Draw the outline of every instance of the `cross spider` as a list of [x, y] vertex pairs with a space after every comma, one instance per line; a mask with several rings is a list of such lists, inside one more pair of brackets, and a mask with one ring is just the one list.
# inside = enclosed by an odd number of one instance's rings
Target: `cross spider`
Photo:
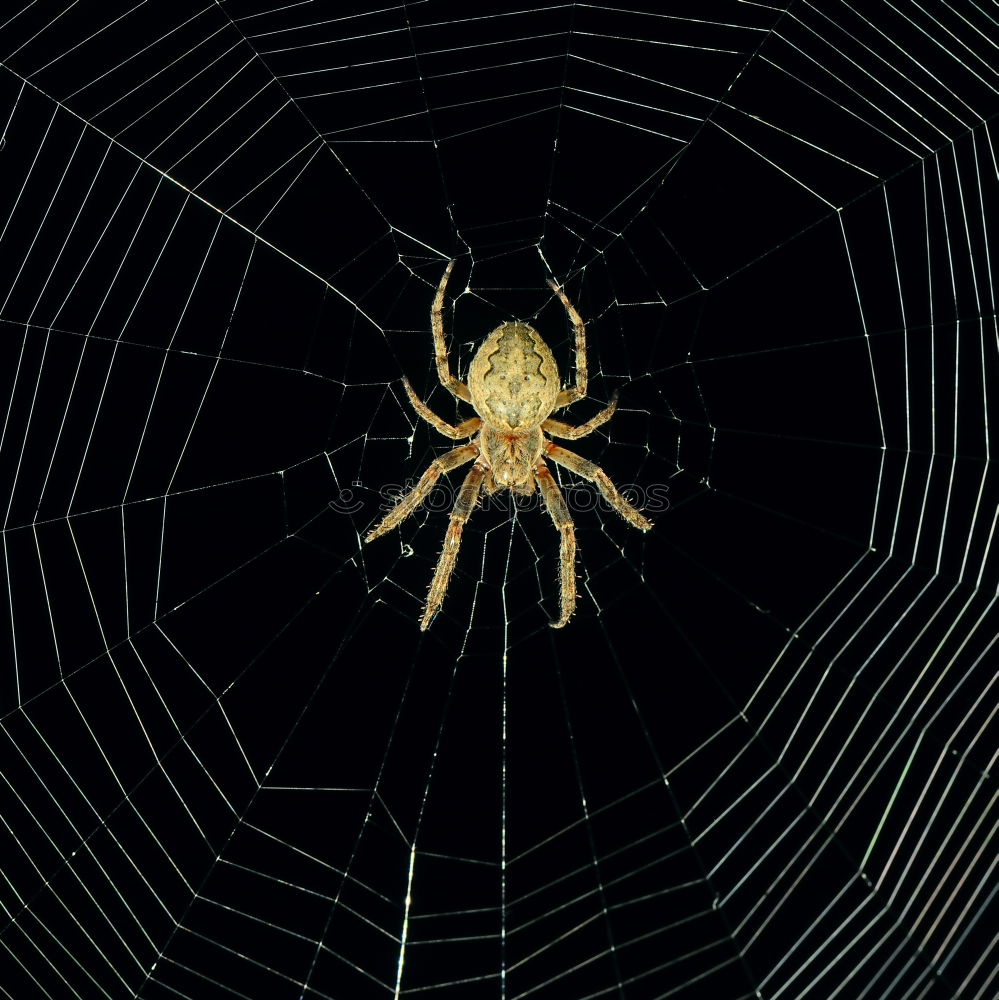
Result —
[[416, 484], [364, 539], [367, 543], [396, 527], [422, 503], [442, 474], [475, 459], [457, 497], [419, 627], [426, 631], [441, 606], [459, 549], [463, 527], [475, 506], [482, 487], [488, 495], [504, 487], [524, 496], [533, 493], [536, 484], [560, 535], [561, 615], [551, 626], [559, 629], [567, 623], [576, 605], [574, 524], [564, 499], [545, 462], [544, 455], [596, 485], [604, 497], [625, 520], [645, 532], [653, 525], [620, 494], [604, 471], [595, 464], [545, 438], [545, 434], [573, 440], [587, 435], [610, 419], [617, 405], [617, 393], [603, 410], [578, 427], [550, 418], [550, 412], [586, 397], [587, 379], [584, 321], [556, 282], [548, 282], [563, 304], [575, 330], [576, 385], [560, 391], [559, 373], [551, 351], [534, 327], [519, 321], [502, 323], [487, 336], [470, 363], [467, 386], [450, 373], [444, 337], [442, 311], [446, 285], [455, 262], [451, 261], [444, 271], [430, 312], [439, 381], [458, 399], [471, 403], [477, 414], [455, 426], [442, 419], [421, 400], [404, 377], [403, 386], [415, 411], [444, 435], [455, 440], [476, 438], [433, 460]]

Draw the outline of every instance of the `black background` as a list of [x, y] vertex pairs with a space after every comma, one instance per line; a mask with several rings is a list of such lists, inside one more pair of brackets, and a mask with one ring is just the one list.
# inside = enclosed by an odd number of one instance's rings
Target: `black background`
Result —
[[[376, 11], [328, 5], [32, 4], [0, 29], [4, 62], [3, 350], [10, 405], [4, 442], [10, 662], [3, 688], [4, 988], [9, 996], [363, 997], [406, 993], [466, 997], [985, 996], [990, 973], [985, 924], [995, 573], [990, 537], [996, 503], [986, 437], [997, 353], [987, 240], [996, 198], [991, 133], [996, 81], [983, 56], [995, 25], [975, 11], [876, 5], [868, 20], [839, 3], [774, 8], [723, 2], [658, 8], [559, 7], [535, 12], [429, 3]], [[545, 281], [554, 274], [587, 320], [591, 396], [565, 415], [582, 423], [619, 390], [619, 413], [575, 448], [622, 484], [670, 498], [646, 536], [591, 503], [574, 476], [560, 476], [576, 510], [580, 604], [571, 625], [556, 632], [558, 536], [538, 504], [492, 503], [473, 514], [443, 609], [425, 634], [416, 625], [447, 523], [444, 499], [366, 547], [387, 486], [411, 480], [450, 445], [409, 411], [402, 376], [448, 421], [472, 415], [436, 384], [428, 310], [447, 259], [454, 258], [445, 319], [453, 366], [462, 377], [481, 337], [512, 316], [537, 325], [569, 379], [572, 331]]]

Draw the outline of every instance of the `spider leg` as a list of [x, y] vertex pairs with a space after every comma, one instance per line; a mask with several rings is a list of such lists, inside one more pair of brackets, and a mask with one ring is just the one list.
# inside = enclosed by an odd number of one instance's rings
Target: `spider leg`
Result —
[[561, 536], [560, 557], [561, 611], [559, 621], [550, 623], [552, 628], [562, 628], [574, 612], [576, 601], [575, 562], [576, 546], [574, 525], [564, 498], [543, 460], [539, 460], [535, 468], [535, 477], [547, 509]]
[[425, 631], [437, 614], [446, 592], [450, 576], [454, 567], [460, 546], [463, 528], [477, 502], [483, 478], [486, 471], [484, 466], [476, 463], [468, 473], [459, 492], [457, 500], [450, 516], [450, 523], [446, 533], [442, 549], [429, 590], [426, 606], [420, 622], [420, 631]]
[[416, 395], [407, 378], [403, 378], [403, 386], [415, 411], [425, 420], [446, 436], [455, 440], [470, 437], [481, 427], [482, 421], [480, 417], [472, 417], [455, 426], [442, 419], [425, 403]]
[[440, 382], [459, 399], [470, 402], [471, 398], [467, 385], [459, 380], [450, 373], [448, 357], [445, 343], [442, 316], [445, 288], [455, 262], [453, 259], [448, 264], [441, 279], [431, 310], [431, 321], [435, 350], [435, 359]]
[[365, 541], [369, 542], [394, 528], [406, 518], [422, 503], [442, 474], [476, 457], [479, 452], [478, 446], [473, 444], [465, 444], [433, 460], [412, 490], [398, 501], [375, 528], [371, 529], [365, 537]]
[[580, 315], [558, 284], [554, 280], [549, 280], [549, 284], [561, 300], [574, 327], [575, 333], [575, 351], [576, 385], [561, 391], [556, 398], [555, 408], [561, 408], [587, 395], [587, 365], [585, 335], [585, 325]]
[[541, 425], [542, 430], [553, 436], [574, 440], [585, 436], [609, 420], [615, 411], [617, 404], [617, 393], [615, 392], [609, 404], [602, 410], [588, 421], [581, 425], [575, 427], [561, 421], [550, 418], [546, 419]]
[[643, 531], [651, 530], [652, 524], [622, 496], [604, 471], [594, 463], [587, 460], [569, 450], [550, 444], [546, 446], [547, 455], [557, 463], [569, 469], [583, 478], [596, 484], [603, 496], [626, 521]]

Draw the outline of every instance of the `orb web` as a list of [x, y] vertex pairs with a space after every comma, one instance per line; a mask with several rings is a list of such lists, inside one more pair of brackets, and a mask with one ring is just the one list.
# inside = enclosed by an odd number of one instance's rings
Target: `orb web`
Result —
[[[569, 5], [527, 11], [426, 2], [374, 10], [310, 3], [26, 4], [0, 24], [2, 285], [5, 666], [2, 692], [3, 992], [8, 997], [776, 997], [986, 998], [994, 993], [996, 483], [989, 433], [998, 352], [990, 236], [996, 220], [994, 20], [981, 5], [717, 2], [656, 9]], [[577, 615], [558, 633], [558, 536], [537, 497], [492, 496], [474, 511], [443, 608], [426, 634], [416, 627], [461, 474], [450, 478], [393, 534], [363, 545], [381, 510], [451, 444], [411, 412], [402, 377], [449, 422], [473, 415], [438, 384], [428, 310], [446, 261], [455, 258], [444, 315], [452, 368], [461, 378], [485, 333], [513, 317], [536, 325], [571, 379], [572, 331], [546, 280], [562, 283], [587, 322], [590, 394], [563, 414], [581, 424], [620, 392], [614, 419], [575, 445], [651, 516], [653, 531], [637, 533], [570, 471], [557, 470], [579, 538]]]

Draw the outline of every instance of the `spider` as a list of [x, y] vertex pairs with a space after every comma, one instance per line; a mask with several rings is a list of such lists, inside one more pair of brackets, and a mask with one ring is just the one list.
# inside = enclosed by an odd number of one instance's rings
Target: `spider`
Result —
[[487, 495], [504, 488], [521, 495], [531, 495], [536, 485], [561, 537], [560, 552], [561, 607], [559, 620], [549, 623], [556, 628], [564, 627], [576, 608], [574, 524], [564, 499], [547, 466], [546, 457], [595, 483], [604, 497], [627, 522], [645, 532], [653, 525], [619, 493], [606, 473], [595, 464], [547, 439], [546, 435], [573, 440], [586, 436], [610, 419], [617, 405], [617, 392], [606, 407], [588, 421], [576, 427], [550, 417], [551, 412], [586, 397], [587, 384], [585, 329], [581, 316], [555, 281], [548, 282], [563, 304], [575, 331], [576, 385], [561, 390], [555, 357], [538, 332], [526, 322], [505, 322], [489, 333], [471, 361], [467, 385], [451, 374], [444, 338], [442, 311], [446, 286], [454, 264], [452, 259], [443, 273], [430, 313], [439, 381], [458, 399], [470, 403], [478, 414], [454, 426], [441, 418], [417, 396], [406, 378], [402, 384], [416, 413], [452, 440], [475, 439], [434, 459], [415, 485], [366, 536], [366, 543], [393, 529], [418, 508], [441, 475], [474, 459], [457, 497], [419, 627], [426, 631], [441, 606], [459, 550], [463, 529], [484, 487]]

